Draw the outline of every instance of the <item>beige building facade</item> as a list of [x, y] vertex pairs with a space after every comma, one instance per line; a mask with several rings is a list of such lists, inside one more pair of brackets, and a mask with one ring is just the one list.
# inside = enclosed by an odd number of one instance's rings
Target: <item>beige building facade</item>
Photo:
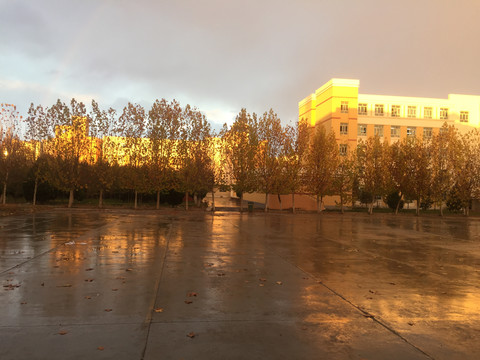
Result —
[[359, 93], [360, 81], [355, 79], [332, 79], [299, 102], [299, 121], [307, 121], [312, 127], [323, 126], [329, 131], [333, 131], [339, 144], [340, 153], [345, 153], [357, 144], [358, 140], [377, 135], [386, 141], [393, 142], [409, 136], [420, 138], [429, 138], [436, 134], [444, 124], [456, 126], [462, 134], [480, 126], [480, 96], [470, 95], [449, 94], [447, 98], [431, 98], [400, 96], [365, 94]]

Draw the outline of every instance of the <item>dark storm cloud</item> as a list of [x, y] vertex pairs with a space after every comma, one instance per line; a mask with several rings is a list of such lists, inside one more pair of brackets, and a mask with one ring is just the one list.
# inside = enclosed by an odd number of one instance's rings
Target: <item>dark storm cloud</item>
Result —
[[[0, 32], [6, 36], [0, 58], [0, 80], [10, 91], [0, 90], [0, 97], [15, 96], [15, 103], [35, 101], [35, 90], [45, 96], [37, 98], [53, 102], [56, 96], [83, 94], [85, 98], [95, 97], [107, 106], [119, 103], [125, 99], [149, 104], [156, 98], [175, 98], [216, 114], [234, 114], [244, 106], [250, 111], [263, 112], [272, 106], [285, 122], [297, 118], [297, 102], [334, 76], [361, 79], [361, 92], [401, 95], [444, 97], [453, 92], [480, 94], [477, 60], [480, 54], [477, 37], [480, 27], [477, 21], [480, 3], [466, 0], [453, 2], [440, 0], [392, 1], [309, 1], [143, 1], [85, 1], [5, 1], [0, 8]], [[22, 93], [22, 86], [30, 90]]]

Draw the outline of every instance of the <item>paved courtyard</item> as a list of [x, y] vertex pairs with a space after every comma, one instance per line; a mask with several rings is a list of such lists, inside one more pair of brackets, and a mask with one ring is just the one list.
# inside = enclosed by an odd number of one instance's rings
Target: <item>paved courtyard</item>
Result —
[[390, 359], [480, 359], [480, 223], [479, 219], [426, 217], [350, 214], [248, 214], [169, 211], [108, 211], [59, 209], [55, 211], [0, 217], [0, 359]]

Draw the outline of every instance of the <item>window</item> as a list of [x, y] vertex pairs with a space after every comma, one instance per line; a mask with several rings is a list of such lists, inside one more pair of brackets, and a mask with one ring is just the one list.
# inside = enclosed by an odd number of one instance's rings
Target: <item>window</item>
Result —
[[358, 136], [366, 136], [367, 134], [367, 125], [363, 124], [358, 124]]
[[362, 103], [358, 104], [358, 115], [367, 115], [367, 104], [365, 103]]
[[440, 108], [440, 119], [444, 119], [444, 120], [448, 119], [448, 108]]
[[342, 101], [341, 104], [341, 113], [348, 113], [348, 101]]
[[432, 107], [425, 107], [424, 110], [424, 118], [431, 119], [433, 114]]
[[347, 155], [348, 145], [346, 144], [340, 144], [339, 147], [339, 153], [341, 156], [345, 156]]
[[428, 127], [425, 127], [423, 130], [423, 138], [426, 139], [430, 139], [432, 138], [433, 132], [432, 128]]
[[348, 133], [348, 123], [340, 123], [340, 134], [347, 135]]
[[385, 136], [384, 135], [384, 126], [382, 125], [375, 125], [374, 128], [374, 135], [381, 137]]
[[400, 137], [400, 126], [391, 126], [391, 137], [393, 138]]
[[442, 134], [444, 134], [448, 133], [448, 128], [442, 127], [439, 129], [439, 133]]
[[407, 127], [407, 136], [410, 137], [415, 137], [416, 135], [416, 127]]
[[460, 122], [468, 122], [469, 120], [469, 112], [467, 111], [460, 111]]
[[392, 105], [391, 108], [391, 116], [394, 117], [400, 117], [400, 105]]
[[382, 104], [376, 104], [375, 107], [375, 116], [384, 116], [384, 105]]
[[417, 107], [415, 106], [408, 106], [408, 117], [410, 118], [414, 118], [416, 117], [416, 113]]

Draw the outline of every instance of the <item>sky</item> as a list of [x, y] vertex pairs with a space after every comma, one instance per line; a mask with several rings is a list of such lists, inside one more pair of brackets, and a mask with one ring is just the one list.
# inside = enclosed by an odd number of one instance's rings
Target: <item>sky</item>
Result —
[[178, 100], [182, 106], [188, 104], [199, 108], [217, 130], [224, 123], [231, 124], [241, 109], [261, 114], [272, 108], [285, 124], [296, 122], [298, 114], [298, 102], [332, 78], [360, 79], [360, 93], [446, 98], [449, 93], [480, 95], [480, 0], [297, 0], [293, 1], [273, 0], [173, 0], [169, 1], [123, 0], [0, 0], [0, 102], [15, 104], [20, 113], [25, 115], [31, 102], [49, 107], [59, 99], [68, 103], [72, 97], [89, 104], [93, 98], [104, 108], [113, 107], [120, 113], [128, 102], [139, 103], [148, 110], [156, 99]]

